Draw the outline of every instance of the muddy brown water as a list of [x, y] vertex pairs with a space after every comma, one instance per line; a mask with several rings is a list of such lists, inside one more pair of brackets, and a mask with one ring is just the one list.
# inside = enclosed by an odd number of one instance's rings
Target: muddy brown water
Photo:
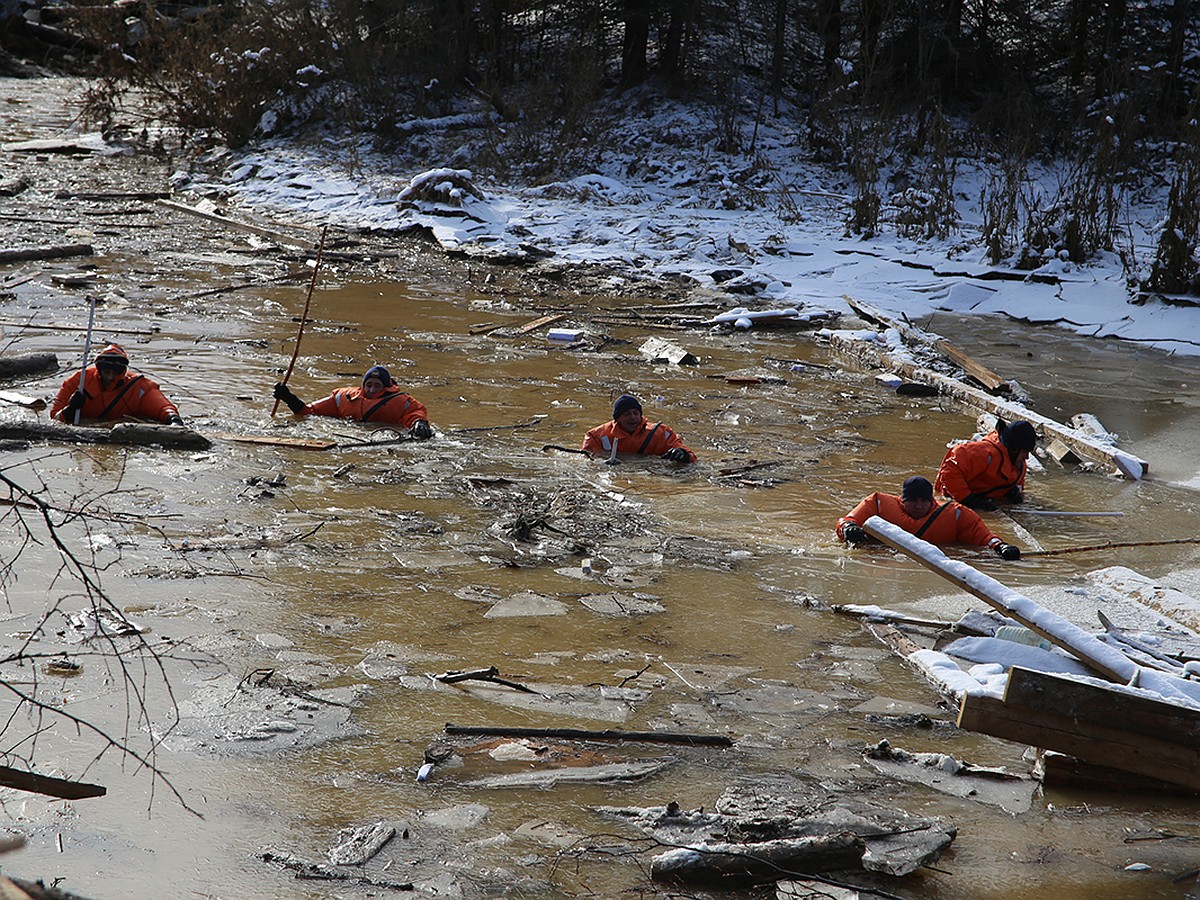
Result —
[[[0, 451], [5, 475], [28, 484], [41, 477], [55, 499], [136, 512], [144, 524], [64, 529], [70, 540], [96, 554], [108, 593], [155, 637], [179, 642], [166, 671], [187, 719], [155, 758], [197, 817], [130, 761], [96, 754], [95, 738], [58, 725], [38, 738], [39, 766], [108, 786], [105, 799], [65, 803], [4, 791], [6, 823], [29, 840], [5, 867], [90, 896], [364, 897], [365, 887], [302, 883], [254, 858], [266, 846], [319, 862], [342, 828], [382, 819], [408, 826], [371, 874], [469, 896], [611, 896], [648, 887], [641, 870], [621, 857], [573, 852], [584, 846], [616, 846], [633, 837], [590, 810], [599, 805], [712, 806], [726, 787], [781, 773], [807, 773], [909, 812], [948, 818], [960, 835], [936, 868], [887, 888], [900, 896], [951, 898], [1185, 897], [1191, 884], [1171, 880], [1195, 866], [1196, 801], [1050, 790], [1019, 815], [874, 776], [857, 752], [884, 737], [910, 750], [940, 750], [979, 764], [1023, 768], [1020, 746], [965, 733], [880, 727], [855, 708], [877, 697], [936, 711], [937, 695], [852, 620], [811, 608], [804, 600], [906, 607], [951, 592], [939, 577], [885, 551], [847, 552], [832, 539], [833, 521], [867, 493], [935, 469], [946, 443], [973, 431], [973, 417], [946, 400], [897, 398], [804, 332], [670, 333], [703, 361], [687, 369], [647, 364], [636, 349], [653, 332], [620, 326], [589, 327], [592, 345], [569, 350], [547, 343], [543, 331], [470, 336], [471, 325], [532, 319], [539, 298], [449, 284], [394, 264], [387, 276], [332, 265], [324, 272], [291, 386], [313, 400], [379, 362], [429, 407], [438, 435], [431, 443], [309, 451], [218, 441], [205, 453], [38, 446]], [[1199, 424], [1197, 361], [1003, 321], [937, 318], [937, 329], [1028, 389], [1045, 415], [1094, 412], [1152, 467], [1142, 483], [1049, 467], [1030, 478], [1030, 497], [1052, 508], [1121, 510], [1123, 519], [1042, 519], [1025, 525], [1047, 548], [1194, 535]], [[97, 273], [122, 292], [100, 307], [98, 338], [154, 325], [153, 336], [123, 336], [136, 365], [157, 379], [197, 430], [352, 441], [365, 436], [357, 425], [270, 415], [270, 387], [289, 360], [305, 292], [303, 281], [195, 299], [263, 264], [229, 251], [238, 240], [176, 223], [175, 241], [152, 260], [116, 251], [96, 259]], [[674, 767], [634, 784], [482, 789], [467, 780], [521, 767], [477, 760], [416, 783], [423, 752], [448, 723], [717, 732], [737, 738], [734, 750], [627, 747], [616, 758], [677, 757]], [[282, 750], [277, 739], [226, 741], [209, 726], [245, 676], [267, 670], [314, 688], [367, 689], [328, 740]], [[610, 467], [542, 447], [574, 447], [625, 389], [642, 396], [648, 414], [681, 432], [702, 462], [684, 470], [655, 461]], [[982, 569], [1016, 588], [1068, 581], [1115, 563], [1164, 579], [1197, 563], [1190, 547], [1157, 547], [1004, 562], [963, 552]], [[26, 547], [6, 588], [5, 635], [32, 629], [50, 598], [70, 613], [85, 603], [46, 547]], [[88, 656], [80, 678], [45, 682], [52, 702], [143, 742], [147, 725], [128, 715], [110, 663]], [[80, 294], [51, 287], [48, 275], [73, 269], [66, 261], [22, 268], [37, 277], [0, 295], [3, 321], [82, 322]], [[564, 700], [541, 710], [498, 691], [428, 690], [427, 673], [488, 667]], [[5, 352], [57, 351], [65, 371], [14, 386], [48, 398], [82, 351], [83, 333], [5, 327]], [[556, 603], [551, 614], [495, 617], [496, 603], [529, 591]], [[515, 830], [542, 821], [578, 837], [566, 852]], [[81, 652], [62, 616], [54, 616], [38, 647]], [[623, 616], [588, 598], [615, 592], [662, 608]], [[646, 695], [585, 704], [579, 691], [621, 684]], [[155, 729], [167, 724], [168, 697], [155, 680], [147, 688]], [[535, 525], [527, 542], [509, 533], [519, 512], [564, 531]], [[783, 383], [728, 385], [724, 375], [752, 370]], [[734, 480], [717, 472], [755, 461], [781, 462]], [[629, 298], [581, 296], [580, 307], [633, 305]], [[0, 543], [13, 556], [15, 528]], [[963, 595], [954, 614], [979, 604]], [[29, 667], [3, 673], [20, 683]]]

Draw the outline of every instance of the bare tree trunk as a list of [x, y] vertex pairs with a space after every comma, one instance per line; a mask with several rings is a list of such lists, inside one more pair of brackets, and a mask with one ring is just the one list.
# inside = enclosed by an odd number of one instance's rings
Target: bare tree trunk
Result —
[[832, 72], [841, 54], [841, 39], [842, 19], [841, 0], [818, 0], [816, 7], [816, 31], [821, 39], [823, 52], [822, 60], [826, 77]]
[[647, 73], [647, 50], [650, 19], [649, 0], [623, 0], [624, 37], [623, 42], [621, 83], [625, 87], [632, 87], [645, 81]]

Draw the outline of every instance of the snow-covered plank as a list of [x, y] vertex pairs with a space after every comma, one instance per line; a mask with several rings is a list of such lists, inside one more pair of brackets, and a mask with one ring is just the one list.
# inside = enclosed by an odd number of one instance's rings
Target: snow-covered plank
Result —
[[1110, 681], [1126, 684], [1138, 674], [1138, 667], [1119, 651], [1105, 644], [1083, 629], [1045, 609], [1033, 601], [963, 562], [948, 559], [939, 548], [914, 536], [877, 516], [871, 516], [864, 525], [864, 530], [884, 543], [911, 557], [987, 603], [994, 608], [1079, 658], [1088, 667]]
[[1149, 469], [1149, 463], [1138, 457], [1114, 447], [1110, 444], [1032, 411], [1022, 404], [996, 397], [943, 374], [921, 366], [911, 359], [903, 359], [878, 339], [875, 333], [841, 333], [831, 330], [822, 332], [834, 347], [853, 357], [890, 371], [896, 371], [908, 379], [929, 385], [969, 407], [990, 412], [1007, 421], [1024, 419], [1039, 429], [1046, 440], [1056, 438], [1081, 458], [1112, 466], [1124, 477], [1131, 480], [1140, 480]]

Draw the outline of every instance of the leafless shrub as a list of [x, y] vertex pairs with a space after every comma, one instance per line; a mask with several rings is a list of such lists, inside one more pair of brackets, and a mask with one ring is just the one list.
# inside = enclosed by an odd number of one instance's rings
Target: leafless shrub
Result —
[[1200, 148], [1194, 140], [1181, 142], [1177, 156], [1177, 163], [1170, 190], [1166, 214], [1158, 240], [1156, 254], [1146, 286], [1151, 290], [1167, 293], [1200, 294], [1200, 259], [1196, 253], [1200, 242]]

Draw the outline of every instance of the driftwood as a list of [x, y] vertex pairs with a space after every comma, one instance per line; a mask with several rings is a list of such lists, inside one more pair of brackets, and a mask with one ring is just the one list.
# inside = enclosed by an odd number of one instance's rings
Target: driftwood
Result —
[[934, 546], [905, 532], [877, 516], [871, 516], [863, 526], [867, 533], [889, 546], [909, 556], [990, 605], [995, 609], [1075, 656], [1085, 665], [1109, 681], [1127, 683], [1138, 668], [1121, 653], [1082, 629], [1038, 606], [1035, 615], [1028, 615], [1026, 605], [1032, 602], [1007, 588], [999, 582], [960, 562], [952, 562]]
[[395, 882], [372, 878], [336, 870], [325, 864], [307, 862], [291, 855], [267, 850], [257, 854], [258, 858], [265, 862], [271, 863], [293, 872], [297, 879], [312, 880], [338, 881], [399, 891], [415, 891], [413, 882]]
[[41, 775], [0, 765], [0, 785], [19, 790], [70, 800], [105, 796], [108, 790], [103, 786]]
[[33, 260], [43, 260], [81, 256], [91, 256], [94, 251], [92, 246], [88, 244], [72, 244], [37, 248], [0, 250], [0, 265]]
[[552, 444], [547, 444], [542, 447], [542, 452], [553, 450], [575, 454], [590, 456], [590, 455], [587, 451], [577, 448], [570, 448]]
[[1054, 420], [1031, 411], [1023, 405], [999, 398], [936, 371], [896, 359], [883, 346], [833, 333], [828, 338], [835, 347], [851, 356], [877, 366], [898, 371], [909, 379], [934, 386], [940, 391], [969, 407], [990, 412], [1008, 421], [1023, 419], [1040, 429], [1045, 439], [1055, 438], [1071, 448], [1078, 456], [1112, 466], [1127, 479], [1140, 480], [1149, 468], [1149, 463], [1133, 455], [1079, 432]]
[[519, 683], [498, 677], [500, 672], [497, 667], [493, 666], [487, 669], [447, 672], [440, 675], [434, 676], [435, 680], [448, 684], [453, 684], [468, 680], [484, 681], [510, 687], [525, 693], [541, 696], [540, 692]]
[[523, 335], [543, 327], [548, 326], [564, 319], [568, 315], [565, 313], [546, 315], [527, 322], [516, 329], [515, 333], [519, 335]]
[[184, 427], [137, 423], [118, 423], [111, 428], [99, 427], [83, 427], [64, 424], [25, 421], [0, 423], [0, 438], [33, 439], [72, 443], [133, 445], [138, 446], [160, 446], [172, 449], [204, 450], [211, 447], [211, 441], [203, 435]]
[[500, 727], [484, 726], [459, 726], [447, 723], [444, 730], [448, 735], [547, 738], [604, 741], [630, 741], [652, 743], [729, 747], [734, 744], [728, 736], [673, 732], [639, 732], [608, 729], [596, 730], [565, 728]]
[[219, 223], [231, 228], [267, 237], [281, 244], [308, 251], [316, 249], [318, 241], [310, 238], [297, 237], [281, 233], [271, 229], [236, 220], [219, 214], [213, 213], [170, 200], [158, 200], [158, 204], [166, 208], [195, 216]]
[[1152, 541], [1110, 542], [1093, 545], [1024, 552], [1023, 557], [1048, 556], [1056, 556], [1068, 554], [1101, 551], [1118, 548], [1196, 544], [1200, 544], [1200, 538], [1181, 538]]
[[24, 407], [36, 411], [44, 410], [47, 406], [46, 400], [40, 398], [32, 397], [11, 391], [0, 390], [0, 401]]
[[795, 874], [858, 868], [866, 848], [864, 840], [852, 831], [815, 837], [766, 841], [750, 844], [716, 843], [674, 848], [654, 858], [651, 864], [651, 878], [657, 881], [698, 884], [740, 884], [774, 881]]
[[216, 432], [208, 434], [211, 438], [239, 443], [284, 447], [294, 449], [321, 451], [332, 449], [338, 444], [333, 440], [280, 437], [265, 435], [245, 435], [223, 432]]
[[57, 356], [53, 353], [33, 353], [27, 354], [0, 356], [0, 378], [10, 379], [20, 376], [36, 374], [57, 370], [59, 366]]
[[1088, 763], [1068, 754], [1048, 750], [1040, 751], [1032, 772], [1046, 787], [1070, 787], [1091, 790], [1104, 790], [1141, 793], [1150, 792], [1178, 794], [1187, 792], [1181, 786], [1156, 778], [1138, 775], [1108, 766]]

